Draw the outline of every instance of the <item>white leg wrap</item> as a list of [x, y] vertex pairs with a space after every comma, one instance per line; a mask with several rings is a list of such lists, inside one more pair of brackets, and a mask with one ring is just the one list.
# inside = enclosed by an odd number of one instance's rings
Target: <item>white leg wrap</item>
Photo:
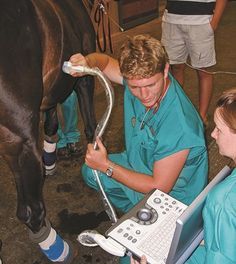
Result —
[[50, 143], [45, 140], [44, 141], [44, 150], [48, 153], [54, 152], [56, 149], [56, 143]]

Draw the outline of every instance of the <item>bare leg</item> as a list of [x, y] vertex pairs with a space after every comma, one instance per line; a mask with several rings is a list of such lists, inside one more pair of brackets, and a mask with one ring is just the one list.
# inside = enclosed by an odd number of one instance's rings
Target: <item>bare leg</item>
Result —
[[197, 71], [199, 82], [199, 112], [202, 119], [205, 124], [207, 123], [207, 114], [211, 99], [213, 91], [213, 77], [212, 75], [202, 71]]
[[171, 65], [171, 71], [176, 80], [177, 80], [182, 87], [183, 87], [184, 81], [184, 74], [185, 64], [174, 64], [176, 65]]

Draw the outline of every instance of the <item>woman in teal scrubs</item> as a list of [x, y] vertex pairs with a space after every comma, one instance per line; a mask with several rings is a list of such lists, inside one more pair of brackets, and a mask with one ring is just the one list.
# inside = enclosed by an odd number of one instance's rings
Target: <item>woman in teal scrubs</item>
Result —
[[[236, 184], [236, 169], [234, 169], [231, 174], [221, 183], [216, 186], [209, 194], [206, 201], [206, 204], [203, 211], [204, 223], [204, 246], [200, 246], [186, 263], [189, 264], [231, 264], [236, 263]], [[231, 158], [236, 163], [236, 89], [225, 92], [218, 101], [216, 110], [214, 116], [215, 128], [211, 135], [216, 141], [221, 155]]]

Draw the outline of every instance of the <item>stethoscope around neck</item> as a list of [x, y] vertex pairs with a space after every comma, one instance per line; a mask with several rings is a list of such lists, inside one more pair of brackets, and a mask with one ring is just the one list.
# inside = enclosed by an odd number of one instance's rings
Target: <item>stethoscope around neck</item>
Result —
[[[139, 130], [143, 130], [145, 126], [152, 118], [158, 111], [160, 106], [161, 101], [162, 101], [166, 94], [168, 90], [169, 84], [169, 83], [165, 77], [164, 79], [164, 86], [163, 90], [161, 94], [158, 98], [153, 105], [146, 109], [146, 111], [143, 118], [142, 119], [140, 123]], [[152, 112], [151, 116], [147, 119], [147, 116], [150, 115], [151, 110]]]

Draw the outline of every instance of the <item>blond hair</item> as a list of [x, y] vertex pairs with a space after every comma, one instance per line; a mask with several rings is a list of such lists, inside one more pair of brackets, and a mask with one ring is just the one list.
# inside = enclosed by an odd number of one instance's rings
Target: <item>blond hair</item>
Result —
[[148, 35], [138, 35], [131, 38], [128, 38], [122, 46], [120, 50], [119, 63], [120, 69], [122, 74], [124, 78], [128, 79], [139, 78], [137, 79], [145, 78], [149, 78], [157, 73], [164, 72], [165, 66], [168, 61], [168, 57], [166, 52], [160, 41]]
[[218, 100], [216, 105], [220, 115], [224, 121], [226, 125], [230, 128], [233, 133], [236, 133], [236, 89], [230, 89], [232, 90], [225, 91]]

